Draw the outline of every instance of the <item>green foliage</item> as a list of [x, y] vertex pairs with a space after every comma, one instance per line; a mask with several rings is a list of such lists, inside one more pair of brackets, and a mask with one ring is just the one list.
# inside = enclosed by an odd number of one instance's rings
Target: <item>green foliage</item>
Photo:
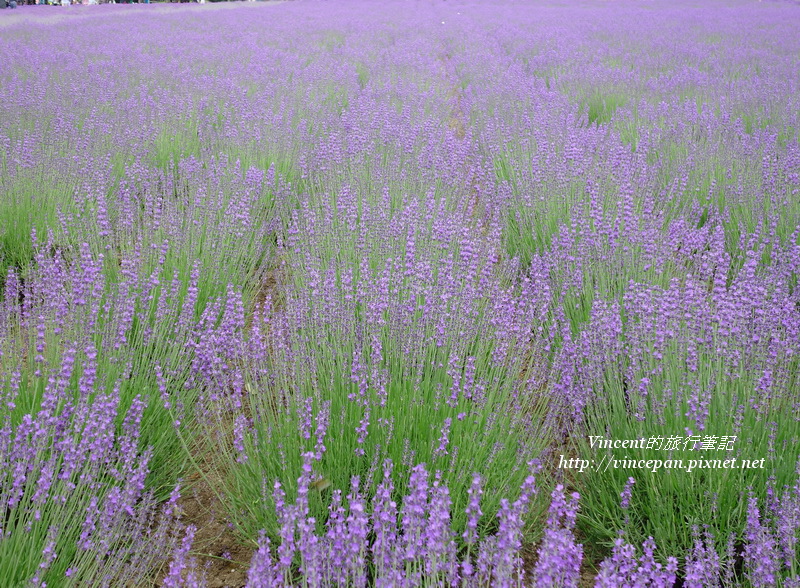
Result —
[[595, 91], [582, 101], [581, 108], [585, 111], [589, 125], [595, 124], [599, 126], [610, 122], [618, 108], [626, 104], [627, 99], [624, 95], [612, 92], [606, 93]]
[[[770, 488], [779, 489], [794, 482], [794, 467], [800, 455], [800, 437], [797, 426], [797, 407], [790, 397], [763, 398], [757, 391], [758, 377], [741, 369], [729, 376], [723, 360], [705, 353], [698, 360], [701, 370], [691, 376], [697, 380], [694, 390], [686, 384], [686, 373], [680, 368], [682, 353], [675, 345], [665, 352], [663, 372], [644, 381], [646, 371], [636, 371], [632, 378], [622, 378], [619, 371], [609, 372], [586, 415], [585, 433], [572, 438], [575, 454], [593, 460], [587, 471], [575, 478], [582, 499], [581, 524], [584, 533], [594, 543], [610, 546], [617, 535], [615, 529], [624, 529], [629, 542], [639, 544], [651, 535], [664, 553], [688, 553], [693, 546], [692, 527], [708, 527], [716, 539], [718, 552], [722, 554], [730, 533], [740, 538], [747, 516], [747, 494], [750, 490], [763, 502]], [[655, 440], [649, 448], [599, 448], [600, 440]], [[635, 478], [630, 508], [621, 510], [619, 495], [629, 477]], [[681, 440], [669, 450], [670, 438]], [[591, 437], [597, 438], [593, 448]]]

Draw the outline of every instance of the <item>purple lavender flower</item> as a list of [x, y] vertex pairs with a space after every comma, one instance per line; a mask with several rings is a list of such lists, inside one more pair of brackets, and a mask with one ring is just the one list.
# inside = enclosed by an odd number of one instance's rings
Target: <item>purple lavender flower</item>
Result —
[[776, 584], [780, 562], [780, 556], [774, 538], [770, 529], [762, 524], [756, 496], [751, 495], [748, 500], [748, 514], [745, 535], [744, 560], [748, 578], [755, 587], [771, 586]]
[[169, 588], [176, 588], [189, 585], [185, 576], [185, 571], [191, 565], [190, 561], [187, 557], [192, 545], [196, 528], [193, 526], [188, 526], [183, 541], [180, 547], [174, 554], [169, 566], [169, 570], [163, 581], [163, 585]]
[[702, 538], [696, 528], [693, 531], [695, 541], [692, 551], [686, 558], [684, 581], [687, 588], [713, 588], [720, 586], [720, 575], [721, 569], [719, 556], [715, 550], [713, 538], [708, 532]]
[[401, 524], [403, 532], [404, 552], [404, 559], [413, 561], [424, 553], [425, 548], [424, 541], [425, 528], [427, 524], [426, 517], [428, 505], [428, 473], [424, 464], [419, 464], [412, 469], [409, 484], [409, 495], [405, 497], [401, 509]]
[[258, 549], [254, 552], [248, 572], [246, 588], [270, 588], [279, 585], [279, 579], [276, 574], [275, 569], [275, 564], [272, 557], [270, 549], [270, 541], [265, 532], [261, 530], [258, 543]]
[[477, 474], [473, 474], [472, 482], [468, 492], [469, 500], [466, 512], [468, 517], [466, 528], [463, 535], [464, 540], [468, 546], [472, 545], [478, 540], [477, 529], [482, 513], [480, 506], [481, 497], [483, 492], [483, 479]]
[[538, 551], [538, 559], [533, 572], [533, 585], [543, 587], [577, 587], [580, 579], [580, 569], [583, 556], [582, 545], [576, 543], [573, 534], [577, 518], [579, 493], [573, 493], [569, 502], [565, 498], [563, 485], [558, 485], [553, 492], [545, 534]]
[[655, 543], [651, 536], [642, 545], [643, 554], [637, 558], [635, 547], [625, 542], [621, 536], [616, 541], [611, 555], [601, 562], [600, 570], [595, 583], [596, 588], [609, 588], [619, 586], [648, 586], [664, 588], [668, 588], [674, 585], [679, 562], [673, 557], [669, 557], [666, 567], [654, 560]]

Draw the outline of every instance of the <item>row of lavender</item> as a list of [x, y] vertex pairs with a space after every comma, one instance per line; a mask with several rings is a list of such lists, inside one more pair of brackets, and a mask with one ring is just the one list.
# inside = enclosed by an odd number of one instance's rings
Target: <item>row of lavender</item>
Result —
[[[0, 44], [23, 46], [30, 62], [0, 65], [5, 100], [0, 121], [2, 305], [0, 309], [0, 513], [0, 578], [3, 584], [139, 584], [158, 580], [159, 555], [176, 550], [164, 584], [204, 582], [175, 507], [180, 478], [193, 469], [195, 437], [210, 434], [221, 449], [225, 498], [238, 531], [255, 547], [250, 584], [364, 585], [487, 584], [578, 585], [583, 544], [592, 545], [583, 576], [598, 566], [597, 585], [790, 585], [797, 580], [800, 496], [795, 465], [800, 452], [798, 343], [800, 339], [800, 173], [797, 14], [794, 6], [772, 3], [715, 8], [620, 5], [610, 8], [445, 4], [414, 8], [300, 3], [280, 6], [130, 13], [111, 6], [49, 22], [12, 26]], [[764, 459], [764, 469], [644, 471], [627, 466], [577, 472], [556, 467], [562, 456], [611, 460]], [[682, 439], [674, 448], [596, 452], [587, 437]], [[55, 33], [65, 40], [57, 60], [40, 40]]]

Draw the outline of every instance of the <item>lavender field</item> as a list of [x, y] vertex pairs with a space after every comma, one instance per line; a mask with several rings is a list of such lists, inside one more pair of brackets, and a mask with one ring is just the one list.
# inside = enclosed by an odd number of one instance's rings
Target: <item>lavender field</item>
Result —
[[0, 352], [0, 588], [22, 586], [271, 586], [800, 587], [800, 4], [786, 1], [648, 1], [592, 2], [299, 0], [264, 4], [32, 7], [0, 12]]

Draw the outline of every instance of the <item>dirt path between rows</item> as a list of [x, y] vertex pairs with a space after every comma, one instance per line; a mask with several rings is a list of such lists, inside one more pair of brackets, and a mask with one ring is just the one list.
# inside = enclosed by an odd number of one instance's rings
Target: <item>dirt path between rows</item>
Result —
[[204, 571], [208, 588], [238, 588], [246, 585], [248, 567], [256, 547], [246, 545], [237, 535], [228, 516], [227, 507], [220, 499], [225, 483], [225, 456], [217, 449], [216, 431], [227, 436], [233, 428], [221, 423], [218, 429], [200, 437], [191, 449], [192, 455], [200, 471], [190, 473], [178, 504], [183, 512], [183, 524], [196, 526], [191, 556], [196, 558], [200, 569]]

